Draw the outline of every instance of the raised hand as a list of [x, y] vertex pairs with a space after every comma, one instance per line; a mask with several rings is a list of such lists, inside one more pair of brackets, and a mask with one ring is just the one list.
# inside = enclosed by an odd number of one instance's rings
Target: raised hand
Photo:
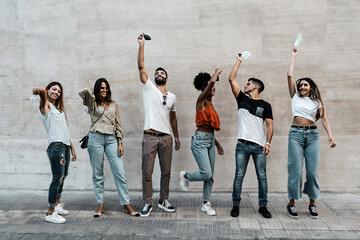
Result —
[[242, 60], [243, 60], [241, 55], [243, 54], [239, 53], [237, 55], [237, 61], [242, 62]]
[[143, 33], [141, 34], [140, 34], [138, 38], [137, 39], [137, 40], [139, 44], [144, 44], [145, 42], [145, 38]]

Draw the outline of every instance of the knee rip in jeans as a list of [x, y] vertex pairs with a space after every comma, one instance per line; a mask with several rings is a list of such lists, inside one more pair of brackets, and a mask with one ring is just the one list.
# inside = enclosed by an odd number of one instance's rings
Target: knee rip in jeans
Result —
[[65, 176], [62, 176], [60, 180], [60, 182], [63, 182], [65, 178]]
[[65, 165], [65, 159], [61, 159], [60, 161], [61, 165]]

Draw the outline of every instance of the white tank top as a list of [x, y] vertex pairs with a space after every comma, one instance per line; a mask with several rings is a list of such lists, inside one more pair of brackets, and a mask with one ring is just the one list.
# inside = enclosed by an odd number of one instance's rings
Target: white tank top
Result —
[[301, 97], [296, 93], [295, 93], [291, 101], [292, 109], [292, 113], [293, 117], [298, 116], [303, 117], [314, 122], [316, 121], [316, 114], [318, 109], [322, 107], [321, 103], [317, 101], [313, 100], [309, 97]]
[[44, 125], [48, 136], [48, 140], [47, 147], [53, 142], [61, 142], [65, 144], [66, 145], [70, 146], [70, 138], [68, 130], [67, 125], [65, 114], [64, 112], [60, 111], [54, 107], [51, 103], [49, 103], [50, 107], [50, 111], [46, 114], [45, 115], [41, 114]]

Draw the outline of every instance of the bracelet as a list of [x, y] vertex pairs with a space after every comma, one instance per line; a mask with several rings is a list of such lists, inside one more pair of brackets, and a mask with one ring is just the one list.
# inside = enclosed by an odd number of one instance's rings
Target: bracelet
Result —
[[264, 143], [269, 146], [270, 148], [271, 146], [272, 145], [268, 142]]

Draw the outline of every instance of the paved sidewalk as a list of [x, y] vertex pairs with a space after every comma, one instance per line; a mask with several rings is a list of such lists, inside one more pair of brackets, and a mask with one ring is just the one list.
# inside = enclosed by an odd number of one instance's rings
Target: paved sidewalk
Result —
[[[298, 220], [289, 218], [286, 211], [287, 197], [286, 193], [270, 193], [268, 197], [269, 202], [268, 207], [273, 216], [271, 219], [265, 219], [258, 213], [257, 198], [257, 193], [243, 193], [239, 218], [230, 217], [231, 204], [231, 193], [212, 193], [212, 204], [218, 214], [213, 218], [200, 211], [201, 193], [171, 192], [169, 201], [178, 208], [175, 213], [167, 213], [156, 207], [158, 199], [158, 193], [154, 193], [154, 211], [148, 218], [132, 217], [123, 213], [116, 192], [105, 192], [105, 214], [98, 218], [93, 218], [92, 214], [96, 207], [95, 198], [92, 192], [70, 191], [64, 191], [62, 199], [70, 213], [66, 218], [67, 222], [63, 224], [52, 224], [44, 221], [47, 204], [47, 191], [8, 191], [0, 190], [0, 239], [20, 239], [24, 240], [33, 239], [110, 239], [198, 239], [360, 239], [360, 194], [338, 194], [322, 193], [322, 199], [317, 202], [317, 207], [320, 215], [320, 219], [310, 219], [308, 212], [308, 199], [298, 202], [296, 206], [300, 216]], [[141, 192], [131, 192], [132, 206], [140, 211], [142, 207]]]

